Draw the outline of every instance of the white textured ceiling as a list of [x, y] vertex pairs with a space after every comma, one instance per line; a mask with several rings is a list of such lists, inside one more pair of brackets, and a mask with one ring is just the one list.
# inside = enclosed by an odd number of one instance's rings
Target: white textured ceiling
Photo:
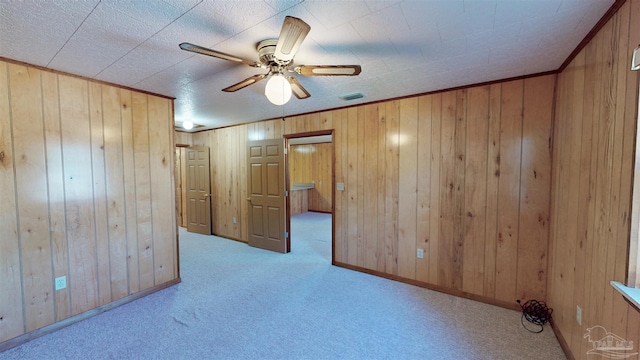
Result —
[[[339, 0], [314, 1], [290, 0], [239, 1], [223, 0], [104, 0], [28, 0], [22, 1], [0, 0], [0, 56], [28, 63], [176, 98], [175, 115], [177, 122], [189, 120], [206, 128], [213, 128], [398, 97], [558, 69], [565, 60], [610, 7], [615, 0], [433, 0], [429, 1]], [[265, 70], [179, 50], [178, 43], [188, 42], [257, 61], [256, 43], [267, 38], [277, 38], [286, 15], [302, 18], [312, 28], [296, 55], [295, 64], [320, 65], [360, 64], [363, 72], [357, 77], [296, 77], [312, 96], [304, 100], [293, 98], [283, 106], [271, 105], [263, 94], [266, 80], [230, 94], [219, 90]], [[363, 98], [347, 102], [339, 96], [362, 92]]]

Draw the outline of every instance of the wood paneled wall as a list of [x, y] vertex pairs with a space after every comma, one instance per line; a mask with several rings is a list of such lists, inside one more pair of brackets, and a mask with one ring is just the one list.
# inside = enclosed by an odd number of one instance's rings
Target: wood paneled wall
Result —
[[[173, 175], [173, 103], [169, 100], [14, 63], [0, 62], [0, 255], [0, 343], [33, 331], [178, 278]], [[54, 291], [54, 278], [67, 277], [67, 289]]]
[[314, 188], [308, 191], [308, 211], [328, 212], [332, 212], [332, 201], [331, 197], [332, 187], [332, 156], [333, 144], [329, 143], [320, 143], [316, 144], [294, 145], [290, 146], [289, 161], [289, 166], [290, 182], [307, 183], [314, 183]]
[[[631, 189], [637, 110], [638, 73], [629, 70], [633, 48], [640, 42], [640, 0], [627, 1], [599, 32], [559, 76], [555, 120], [551, 238], [552, 260], [550, 264], [550, 304], [554, 309], [555, 325], [577, 359], [587, 359], [587, 351], [593, 347], [584, 336], [588, 328], [599, 325], [611, 332], [633, 342], [637, 352], [640, 341], [640, 313], [626, 303], [608, 283], [612, 280], [625, 282], [629, 231]], [[576, 322], [576, 305], [582, 308], [582, 327]]]
[[188, 133], [179, 131], [174, 131], [174, 137], [176, 146], [187, 146], [192, 145], [192, 133]]
[[[216, 234], [246, 241], [246, 141], [334, 128], [335, 164], [335, 182], [345, 182], [345, 190], [335, 193], [335, 259], [337, 263], [417, 282], [460, 294], [472, 294], [476, 297], [513, 307], [516, 299], [546, 299], [548, 228], [551, 166], [550, 147], [555, 76], [551, 75], [331, 111], [237, 126], [193, 134], [193, 144], [211, 146], [214, 198], [214, 230]], [[424, 259], [416, 259], [417, 247], [425, 250]], [[239, 218], [237, 225], [231, 222], [233, 215]]]

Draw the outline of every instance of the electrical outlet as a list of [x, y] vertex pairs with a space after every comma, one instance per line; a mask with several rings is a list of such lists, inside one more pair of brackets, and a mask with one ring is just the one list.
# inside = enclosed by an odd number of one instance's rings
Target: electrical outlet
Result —
[[418, 248], [417, 251], [417, 258], [421, 259], [424, 258], [424, 250], [420, 248]]
[[66, 276], [62, 276], [62, 277], [55, 278], [55, 290], [61, 290], [66, 288]]
[[582, 310], [579, 305], [578, 307], [577, 305], [576, 310], [576, 320], [577, 322], [581, 327], [582, 323]]
[[236, 224], [237, 222], [237, 221], [236, 217], [233, 217], [233, 224]]

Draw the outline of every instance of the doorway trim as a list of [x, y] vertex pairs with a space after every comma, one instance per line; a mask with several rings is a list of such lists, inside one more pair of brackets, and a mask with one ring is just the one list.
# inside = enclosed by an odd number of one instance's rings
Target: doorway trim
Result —
[[[335, 194], [336, 190], [335, 173], [335, 134], [335, 129], [328, 129], [308, 132], [296, 133], [283, 135], [285, 142], [285, 177], [286, 189], [289, 194], [291, 194], [290, 187], [290, 168], [289, 164], [290, 144], [290, 139], [312, 137], [326, 135], [331, 135], [331, 172], [332, 170], [331, 179], [331, 250], [331, 264], [335, 266], [335, 228], [336, 224], [335, 219]], [[292, 236], [290, 223], [291, 221], [290, 200], [290, 196], [288, 196], [286, 198], [286, 227], [289, 232], [289, 240]]]

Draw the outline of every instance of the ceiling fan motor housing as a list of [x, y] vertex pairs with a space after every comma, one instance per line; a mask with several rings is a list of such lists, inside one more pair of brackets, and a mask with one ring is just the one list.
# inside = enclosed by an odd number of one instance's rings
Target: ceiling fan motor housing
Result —
[[274, 55], [278, 39], [266, 39], [257, 44], [257, 49], [258, 53], [260, 62], [267, 66], [276, 64], [281, 65], [287, 65], [285, 64], [279, 64], [276, 59]]

